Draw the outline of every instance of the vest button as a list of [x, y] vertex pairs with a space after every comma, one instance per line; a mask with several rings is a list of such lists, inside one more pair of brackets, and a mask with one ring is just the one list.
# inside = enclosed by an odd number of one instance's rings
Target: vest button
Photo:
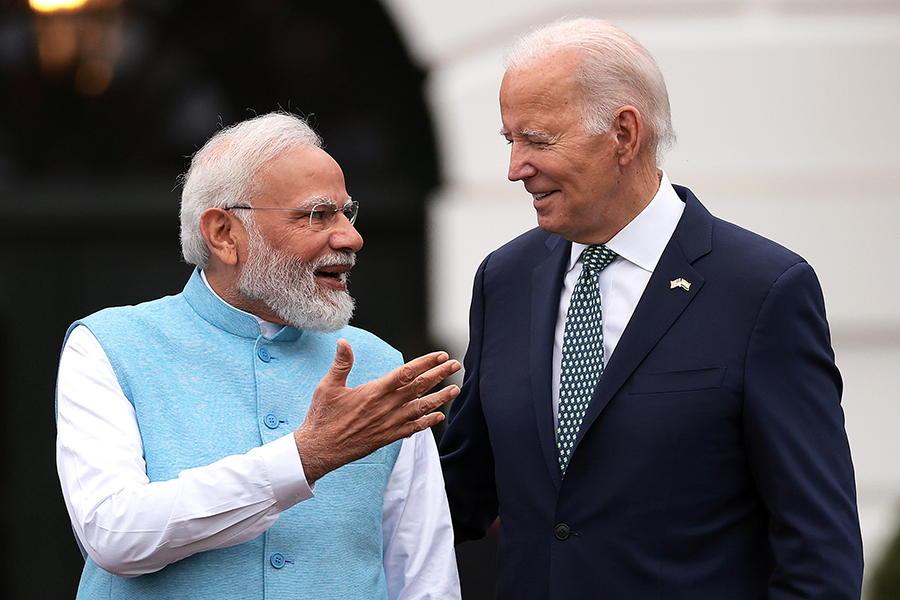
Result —
[[270, 563], [272, 567], [276, 569], [280, 569], [284, 567], [286, 563], [285, 556], [279, 552], [275, 552], [270, 557]]
[[569, 526], [564, 523], [561, 523], [556, 526], [554, 530], [554, 534], [557, 539], [562, 541], [567, 539], [570, 535], [571, 531]]
[[260, 347], [257, 352], [258, 356], [262, 361], [267, 363], [271, 361], [271, 356], [269, 350], [265, 347]]
[[279, 420], [277, 416], [271, 413], [265, 415], [264, 420], [264, 425], [270, 429], [275, 429], [279, 427]]

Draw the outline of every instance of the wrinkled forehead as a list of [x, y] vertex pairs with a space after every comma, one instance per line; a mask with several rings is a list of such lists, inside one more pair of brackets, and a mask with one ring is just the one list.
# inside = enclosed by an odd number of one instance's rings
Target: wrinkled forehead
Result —
[[568, 123], [581, 121], [583, 99], [577, 79], [569, 61], [565, 60], [549, 60], [530, 63], [507, 72], [504, 77], [499, 95], [502, 126], [501, 133], [506, 134], [527, 135], [544, 131], [553, 123], [557, 124], [561, 121]]
[[326, 151], [313, 146], [301, 146], [287, 152], [267, 165], [258, 176], [259, 187], [257, 197], [278, 206], [300, 208], [310, 208], [315, 204], [330, 203], [338, 207], [342, 206], [351, 198], [347, 192], [343, 173], [337, 162]]
[[539, 98], [550, 99], [560, 102], [580, 101], [581, 85], [579, 79], [580, 60], [578, 54], [572, 51], [564, 51], [528, 62], [510, 69], [504, 75], [500, 89], [500, 97], [501, 103]]

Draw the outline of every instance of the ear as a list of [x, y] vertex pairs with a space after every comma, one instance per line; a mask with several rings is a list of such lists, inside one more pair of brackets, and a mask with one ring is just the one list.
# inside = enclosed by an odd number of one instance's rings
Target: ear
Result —
[[625, 106], [618, 109], [614, 118], [612, 130], [616, 135], [620, 166], [625, 166], [634, 161], [640, 151], [643, 132], [643, 122], [639, 111], [634, 106]]
[[200, 219], [200, 231], [206, 242], [211, 254], [227, 265], [237, 265], [239, 256], [238, 249], [240, 236], [243, 229], [232, 215], [220, 208], [210, 208], [203, 212]]

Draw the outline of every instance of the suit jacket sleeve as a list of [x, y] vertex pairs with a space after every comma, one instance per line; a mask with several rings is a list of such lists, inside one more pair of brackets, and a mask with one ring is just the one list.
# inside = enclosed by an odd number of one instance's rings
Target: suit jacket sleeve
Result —
[[831, 348], [823, 298], [816, 276], [808, 263], [800, 262], [787, 269], [775, 282], [763, 304], [749, 341], [746, 365], [744, 419], [748, 458], [761, 497], [770, 515], [769, 535], [775, 566], [769, 585], [769, 600], [809, 598], [841, 600], [861, 597], [862, 555], [853, 470], [840, 401], [842, 386]]
[[441, 460], [451, 513], [457, 542], [483, 537], [498, 515], [498, 503], [494, 470], [494, 459], [486, 421], [482, 409], [479, 384], [484, 316], [484, 282], [486, 266], [491, 257], [487, 256], [476, 273], [470, 311], [470, 339], [464, 362], [464, 382], [460, 395], [453, 401], [449, 415], [449, 421], [457, 426], [448, 428], [440, 444]]

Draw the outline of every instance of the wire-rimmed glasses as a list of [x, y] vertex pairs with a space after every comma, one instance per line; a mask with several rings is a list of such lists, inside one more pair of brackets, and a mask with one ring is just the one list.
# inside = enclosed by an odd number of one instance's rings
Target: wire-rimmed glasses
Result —
[[225, 208], [224, 210], [240, 209], [247, 210], [277, 210], [290, 211], [299, 214], [307, 214], [309, 217], [309, 225], [311, 230], [319, 232], [328, 231], [335, 223], [338, 212], [343, 213], [350, 223], [354, 224], [358, 214], [358, 210], [359, 202], [350, 200], [340, 209], [333, 204], [329, 203], [321, 203], [316, 205], [311, 209], [307, 209], [284, 207], [259, 207], [244, 205], [233, 206]]

